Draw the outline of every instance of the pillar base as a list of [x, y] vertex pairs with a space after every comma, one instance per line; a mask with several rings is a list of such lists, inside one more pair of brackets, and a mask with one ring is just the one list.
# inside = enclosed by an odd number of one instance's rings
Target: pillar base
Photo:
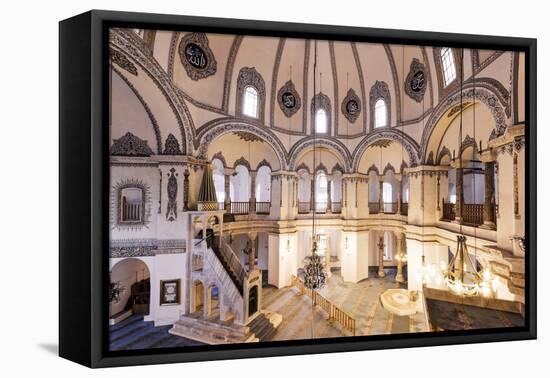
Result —
[[386, 275], [384, 271], [385, 270], [378, 270], [378, 274], [377, 272], [379, 278], [384, 278]]
[[398, 273], [397, 275], [396, 273], [395, 281], [398, 283], [403, 283], [405, 282], [404, 277], [402, 273]]
[[494, 222], [490, 221], [484, 221], [484, 223], [483, 224], [479, 226], [479, 228], [492, 230], [496, 230], [496, 224]]

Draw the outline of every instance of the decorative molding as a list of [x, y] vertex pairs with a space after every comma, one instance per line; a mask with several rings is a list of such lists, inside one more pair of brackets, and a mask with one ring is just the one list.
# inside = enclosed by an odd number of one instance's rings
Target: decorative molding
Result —
[[121, 258], [140, 257], [153, 256], [161, 254], [177, 254], [186, 252], [186, 240], [182, 239], [121, 239], [123, 240], [115, 239], [110, 241], [110, 258]]
[[369, 145], [369, 148], [377, 147], [382, 148], [386, 148], [390, 146], [393, 142], [390, 140], [385, 139], [381, 139], [379, 140], [378, 140]]
[[117, 156], [135, 156], [146, 157], [150, 156], [154, 154], [149, 146], [147, 141], [143, 140], [128, 131], [124, 136], [113, 140], [113, 143], [110, 149], [110, 155]]
[[305, 43], [304, 59], [303, 76], [303, 98], [305, 99], [304, 104], [304, 108], [302, 112], [303, 116], [303, 121], [302, 134], [307, 135], [307, 117], [308, 113], [306, 108], [308, 104], [307, 105], [307, 100], [309, 97], [308, 88], [309, 90], [308, 84], [309, 80], [309, 65], [311, 44], [311, 40], [306, 40]]
[[322, 109], [326, 112], [327, 118], [327, 128], [326, 133], [319, 134], [325, 136], [330, 136], [332, 127], [332, 110], [330, 98], [322, 92], [320, 92], [314, 96], [311, 101], [311, 134], [316, 134], [315, 118], [315, 114], [317, 110]]
[[460, 103], [455, 105], [452, 107], [447, 115], [448, 118], [452, 118], [454, 116], [458, 113], [462, 111], [462, 112], [467, 108], [473, 104], [473, 102], [467, 101]]
[[179, 43], [178, 51], [181, 62], [185, 69], [187, 74], [192, 80], [197, 81], [208, 77], [215, 74], [217, 69], [217, 63], [213, 53], [209, 46], [208, 38], [205, 33], [197, 32], [193, 32], [183, 36]]
[[471, 137], [467, 134], [466, 136], [462, 142], [460, 147], [459, 154], [459, 158], [463, 157], [462, 156], [462, 154], [468, 147], [473, 147], [474, 151], [474, 155], [478, 150], [477, 145], [475, 139]]
[[346, 118], [349, 122], [354, 123], [360, 115], [362, 106], [361, 101], [355, 92], [351, 87], [347, 93], [346, 97], [342, 100], [341, 109], [342, 113]]
[[[339, 92], [338, 77], [338, 73], [336, 65], [336, 59], [334, 49], [334, 41], [329, 39], [328, 43], [331, 68], [333, 83], [333, 92], [334, 90], [333, 96], [335, 109], [334, 114], [335, 112], [334, 123], [334, 133], [331, 128], [327, 128], [327, 135], [337, 135], [336, 131], [338, 130], [339, 121], [339, 117], [338, 112], [336, 107], [338, 106], [339, 102]], [[332, 115], [332, 111], [330, 114]], [[322, 89], [322, 83], [321, 86]]]
[[243, 35], [236, 35], [232, 45], [228, 56], [224, 78], [224, 89], [222, 101], [222, 110], [225, 114], [229, 112], [229, 102], [231, 83], [233, 72], [234, 64], [242, 41], [244, 37]]
[[169, 173], [167, 174], [168, 178], [167, 191], [168, 198], [167, 205], [166, 219], [169, 221], [173, 221], [177, 219], [177, 197], [178, 187], [177, 178], [178, 174], [177, 174], [175, 169], [171, 168]]
[[405, 80], [404, 86], [406, 94], [415, 101], [419, 103], [423, 100], [427, 87], [429, 84], [425, 70], [425, 66], [415, 57], [410, 64], [410, 70]]
[[302, 162], [301, 164], [296, 167], [295, 171], [298, 172], [301, 170], [305, 170], [309, 173], [307, 174], [311, 174], [309, 167], [304, 163], [306, 162]]
[[[273, 67], [271, 86], [270, 107], [270, 118], [269, 123], [273, 128], [275, 121], [274, 123], [275, 115], [275, 99], [276, 89], [278, 78], [280, 63], [286, 40], [286, 38], [280, 38], [278, 44]], [[282, 110], [288, 118], [294, 113], [288, 115], [285, 111], [284, 106], [281, 106], [281, 102], [280, 100], [281, 94], [281, 90], [278, 91], [277, 98]]]
[[408, 168], [408, 164], [404, 161], [403, 160], [400, 166], [400, 173], [403, 174], [405, 169]]
[[289, 153], [288, 164], [289, 169], [293, 170], [298, 158], [304, 150], [305, 150], [314, 146], [324, 146], [330, 148], [340, 156], [342, 162], [344, 162], [346, 172], [348, 172], [350, 168], [350, 164], [352, 160], [351, 156], [345, 145], [337, 139], [327, 138], [318, 136], [314, 138], [311, 136], [302, 139], [293, 146]]
[[315, 169], [315, 173], [318, 173], [316, 172], [321, 171], [328, 175], [329, 173], [327, 167], [321, 162], [320, 162]]
[[138, 76], [138, 72], [136, 67], [125, 55], [118, 51], [111, 48], [110, 50], [110, 54], [111, 62], [115, 63], [123, 69], [131, 74], [135, 76]]
[[273, 149], [278, 158], [281, 169], [286, 168], [286, 150], [277, 136], [270, 130], [264, 127], [261, 127], [255, 124], [248, 123], [243, 120], [236, 120], [232, 118], [225, 118], [214, 120], [203, 127], [197, 137], [198, 144], [197, 149], [197, 155], [199, 159], [207, 159], [207, 150], [212, 141], [221, 136], [228, 133], [232, 133], [240, 131], [245, 131], [253, 134], [262, 139]]
[[450, 161], [452, 158], [452, 156], [450, 150], [445, 146], [443, 146], [440, 151], [437, 158], [437, 165], [441, 165], [441, 163], [442, 159], [446, 156], [449, 156]]
[[384, 139], [399, 143], [403, 146], [409, 157], [409, 161], [408, 163], [410, 167], [414, 167], [418, 165], [420, 160], [420, 147], [414, 139], [402, 131], [397, 128], [381, 128], [371, 132], [363, 139], [362, 139], [353, 152], [352, 156], [353, 156], [352, 170], [357, 171], [360, 161], [365, 150], [371, 145], [377, 141]]
[[273, 170], [270, 163], [265, 159], [263, 159], [263, 160], [259, 162], [256, 168], [256, 172], [257, 171], [262, 167], [267, 166], [272, 172]]
[[428, 165], [432, 165], [436, 164], [434, 162], [434, 156], [433, 151], [430, 151], [426, 160], [426, 164]]
[[[286, 117], [290, 117], [296, 113], [301, 107], [301, 99], [298, 92], [296, 90], [294, 84], [290, 79], [279, 89], [277, 96], [277, 100], [280, 108]], [[272, 124], [274, 123], [272, 120]]]
[[240, 139], [246, 142], [257, 142], [262, 143], [264, 142], [263, 139], [252, 133], [244, 131], [237, 131], [233, 133], [238, 136]]
[[[119, 181], [112, 185], [110, 193], [110, 220], [111, 228], [113, 229], [129, 231], [136, 231], [146, 227], [150, 222], [152, 200], [151, 187], [145, 182], [140, 179], [134, 178], [127, 178]], [[142, 220], [139, 222], [122, 222], [121, 218], [122, 208], [120, 197], [122, 190], [128, 188], [139, 188], [142, 192]]]
[[[261, 75], [257, 71], [254, 67], [243, 67], [239, 72], [237, 81], [236, 114], [240, 117], [258, 121], [263, 124], [264, 120], [265, 104], [266, 93], [265, 90], [265, 82]], [[256, 118], [247, 116], [243, 114], [243, 99], [245, 88], [251, 85], [258, 93], [259, 100], [258, 105], [258, 117]]]
[[[358, 73], [360, 87], [361, 95], [361, 104], [366, 107], [366, 93], [365, 82], [361, 63], [356, 43], [351, 41], [351, 47]], [[362, 112], [363, 116], [363, 127], [362, 134], [366, 133], [368, 125], [367, 120], [367, 112], [363, 110]], [[353, 137], [346, 134], [346, 138]], [[342, 136], [339, 133], [338, 136]]]
[[165, 142], [164, 152], [162, 153], [165, 155], [183, 155], [179, 143], [174, 135], [170, 133], [167, 138]]
[[242, 156], [234, 162], [233, 168], [235, 168], [240, 165], [244, 166], [248, 169], [249, 173], [251, 170], [251, 166], [249, 162]]
[[345, 171], [343, 167], [337, 162], [333, 167], [331, 171], [331, 174], [335, 174], [337, 171], [343, 174]]
[[[392, 77], [394, 84], [395, 93], [396, 101], [395, 108], [396, 106], [396, 125], [400, 125], [402, 121], [401, 112], [401, 94], [399, 88], [401, 87], [399, 83], [399, 77], [396, 66], [392, 51], [390, 45], [384, 43], [384, 47], [392, 73]], [[390, 114], [391, 108], [388, 103], [388, 126], [391, 126], [390, 120], [391, 122]]]
[[177, 41], [178, 41], [181, 33], [176, 31], [175, 30], [172, 34], [169, 50], [167, 68], [167, 73], [170, 79], [173, 80], [174, 65], [174, 61], [175, 53], [177, 45]]
[[383, 173], [384, 177], [387, 173], [387, 172], [392, 171], [395, 175], [396, 173], [396, 171], [394, 167], [388, 162], [384, 169], [383, 168]]
[[495, 51], [487, 58], [482, 62], [480, 62], [479, 54], [479, 50], [477, 49], [472, 49], [471, 51], [472, 65], [474, 74], [477, 74], [483, 70], [504, 53], [504, 51]]
[[226, 168], [228, 167], [226, 163], [226, 161], [221, 151], [219, 151], [213, 155], [211, 160], [217, 159], [221, 161], [225, 169]]
[[385, 101], [386, 109], [386, 127], [391, 127], [391, 97], [389, 87], [386, 82], [377, 80], [371, 88], [369, 94], [370, 125], [370, 131], [372, 132], [375, 128], [375, 104], [377, 100], [382, 99]]
[[380, 174], [379, 170], [376, 166], [375, 164], [372, 164], [367, 170], [366, 174], [369, 175], [371, 171], [375, 172], [378, 177]]

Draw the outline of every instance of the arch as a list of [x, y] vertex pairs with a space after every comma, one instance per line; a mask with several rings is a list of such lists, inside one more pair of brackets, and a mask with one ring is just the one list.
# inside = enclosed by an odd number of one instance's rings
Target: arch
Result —
[[204, 300], [205, 294], [204, 289], [205, 291], [205, 286], [202, 281], [198, 280], [194, 280], [193, 283], [192, 301], [191, 312], [203, 311], [204, 305], [205, 305]]
[[151, 298], [150, 289], [150, 269], [143, 259], [132, 257], [130, 258], [124, 258], [114, 264], [110, 270], [110, 284], [111, 290], [116, 288], [120, 290], [117, 297], [110, 297], [109, 314], [111, 316], [125, 310], [131, 309], [135, 313], [149, 315]]
[[278, 158], [281, 169], [286, 169], [286, 158], [287, 154], [285, 148], [277, 136], [270, 130], [265, 128], [243, 120], [236, 120], [233, 118], [222, 118], [210, 122], [202, 126], [198, 133], [196, 142], [197, 152], [197, 157], [201, 159], [206, 159], [207, 155], [208, 147], [214, 139], [229, 133], [240, 132], [248, 132], [260, 138], [273, 149]]
[[452, 158], [450, 150], [445, 146], [443, 146], [439, 152], [436, 163], [437, 165], [441, 165], [441, 163], [445, 157], [448, 157], [450, 161]]
[[386, 82], [377, 80], [373, 85], [370, 90], [369, 97], [370, 121], [370, 130], [373, 131], [376, 125], [375, 121], [376, 117], [375, 110], [376, 112], [376, 105], [379, 100], [383, 100], [385, 107], [385, 113], [386, 117], [384, 126], [382, 127], [387, 127], [391, 126], [391, 98], [389, 86]]
[[175, 115], [181, 133], [183, 154], [191, 154], [193, 150], [193, 141], [195, 138], [195, 129], [191, 115], [185, 103], [180, 99], [178, 89], [173, 86], [172, 82], [165, 71], [149, 52], [143, 44], [139, 46], [132, 37], [122, 30], [114, 29], [110, 31], [110, 45], [115, 47], [127, 57], [139, 66], [147, 75], [160, 91]]
[[428, 120], [423, 131], [420, 146], [422, 161], [426, 160], [428, 152], [427, 150], [432, 135], [443, 116], [451, 109], [462, 101], [469, 100], [484, 104], [489, 110], [493, 116], [495, 121], [495, 127], [489, 138], [489, 141], [503, 134], [506, 130], [506, 114], [505, 109], [506, 105], [502, 101], [502, 96], [487, 87], [479, 87], [484, 84], [477, 81], [475, 83], [471, 82], [465, 83], [462, 92], [462, 96], [460, 89], [454, 92], [436, 106]]
[[304, 138], [294, 145], [289, 152], [288, 164], [289, 170], [295, 170], [295, 165], [297, 160], [301, 153], [310, 148], [315, 144], [315, 146], [323, 146], [333, 150], [344, 164], [344, 167], [347, 173], [350, 168], [351, 156], [345, 145], [338, 140], [320, 137], [310, 137], [312, 136]]
[[368, 134], [357, 146], [353, 152], [352, 171], [357, 171], [360, 162], [363, 154], [370, 145], [381, 140], [389, 140], [394, 141], [402, 145], [405, 149], [409, 157], [409, 166], [412, 167], [418, 165], [420, 153], [420, 147], [416, 141], [411, 137], [403, 132], [395, 128], [385, 128], [383, 129], [375, 130]]
[[394, 167], [389, 163], [385, 166], [385, 167], [383, 171], [383, 173], [384, 177], [387, 173], [391, 171], [392, 172], [395, 174], [396, 174], [396, 171]]
[[222, 203], [225, 202], [225, 182], [224, 163], [221, 159], [217, 158], [213, 158], [212, 161], [213, 172], [212, 172], [215, 190], [218, 203]]

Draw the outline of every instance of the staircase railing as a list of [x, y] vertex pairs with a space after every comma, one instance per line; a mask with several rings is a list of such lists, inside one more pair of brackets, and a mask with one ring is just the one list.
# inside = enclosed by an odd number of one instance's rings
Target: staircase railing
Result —
[[313, 305], [317, 305], [327, 313], [329, 317], [328, 321], [336, 321], [341, 324], [343, 328], [351, 332], [355, 337], [356, 329], [356, 322], [354, 318], [338, 307], [329, 300], [320, 294], [318, 291], [307, 288], [302, 280], [293, 274], [291, 277], [291, 284], [296, 287], [297, 287], [301, 294], [306, 294], [312, 298]]
[[246, 277], [246, 272], [242, 264], [237, 256], [224, 238], [220, 238], [220, 243], [219, 252], [221, 256], [224, 260], [228, 267], [232, 272], [235, 276], [238, 282], [240, 288], [242, 289], [244, 281]]

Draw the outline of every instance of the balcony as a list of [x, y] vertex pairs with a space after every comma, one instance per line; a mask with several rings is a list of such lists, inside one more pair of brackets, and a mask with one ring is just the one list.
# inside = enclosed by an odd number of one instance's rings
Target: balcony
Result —
[[[477, 227], [483, 224], [484, 222], [483, 218], [484, 206], [483, 204], [462, 204], [462, 223], [466, 225]], [[456, 205], [451, 203], [447, 203], [443, 202], [443, 208], [442, 221], [454, 221], [456, 217]], [[494, 210], [493, 219], [496, 219], [496, 213], [498, 207], [494, 206]]]
[[260, 215], [269, 215], [270, 212], [271, 202], [256, 202], [255, 205], [256, 213]]

